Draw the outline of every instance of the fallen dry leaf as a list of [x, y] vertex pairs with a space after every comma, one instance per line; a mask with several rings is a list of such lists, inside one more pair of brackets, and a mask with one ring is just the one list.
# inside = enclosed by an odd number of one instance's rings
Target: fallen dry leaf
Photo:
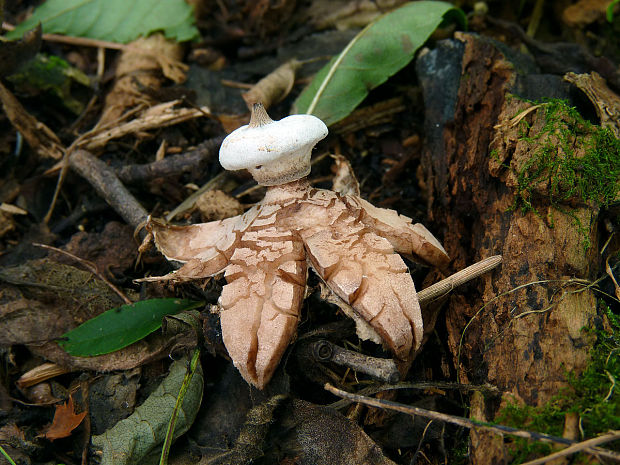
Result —
[[89, 150], [96, 150], [101, 149], [110, 141], [131, 134], [144, 138], [149, 135], [144, 131], [174, 125], [192, 119], [209, 115], [210, 111], [208, 107], [194, 108], [175, 108], [175, 106], [181, 103], [180, 99], [153, 106], [143, 113], [140, 117], [121, 124], [116, 123], [99, 127], [83, 135], [76, 141], [75, 146]]
[[51, 441], [70, 436], [72, 431], [80, 424], [87, 414], [87, 411], [79, 413], [75, 413], [73, 399], [71, 395], [65, 404], [57, 405], [52, 424], [43, 436]]
[[609, 88], [605, 80], [596, 72], [593, 71], [588, 74], [578, 74], [570, 72], [564, 75], [564, 79], [579, 88], [588, 98], [593, 105], [600, 120], [600, 125], [612, 131], [616, 137], [620, 137], [620, 97]]
[[332, 190], [344, 195], [349, 195], [360, 196], [360, 188], [359, 183], [354, 173], [350, 163], [343, 155], [331, 155], [334, 160], [334, 165], [332, 166], [332, 170], [335, 174], [332, 183]]
[[56, 159], [62, 158], [63, 152], [63, 148], [61, 142], [52, 130], [44, 124], [40, 122], [26, 110], [18, 100], [5, 86], [0, 83], [0, 100], [5, 113], [12, 124], [23, 136], [26, 141], [30, 146], [34, 150], [41, 156]]
[[247, 92], [242, 95], [250, 111], [255, 103], [262, 103], [265, 108], [269, 108], [273, 104], [277, 103], [284, 99], [292, 89], [295, 79], [295, 74], [301, 65], [299, 61], [293, 59], [280, 66], [257, 83]]
[[579, 0], [578, 2], [565, 8], [562, 14], [562, 19], [564, 23], [571, 27], [583, 27], [588, 25], [605, 17], [606, 10], [611, 1], [608, 0]]
[[105, 100], [105, 106], [98, 126], [116, 122], [123, 114], [142, 106], [148, 106], [154, 103], [143, 89], [149, 89], [153, 91], [160, 89], [164, 82], [164, 77], [179, 83], [185, 80], [186, 65], [181, 62], [183, 51], [181, 44], [166, 39], [162, 34], [158, 33], [145, 38], [140, 38], [130, 43], [121, 54], [116, 70], [116, 79], [113, 89], [108, 94]]

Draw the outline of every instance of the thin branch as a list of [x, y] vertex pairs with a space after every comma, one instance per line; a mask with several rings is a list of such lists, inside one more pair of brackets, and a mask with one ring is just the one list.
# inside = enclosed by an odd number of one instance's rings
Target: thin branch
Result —
[[71, 154], [69, 161], [71, 168], [90, 183], [104, 200], [132, 227], [136, 228], [147, 219], [148, 213], [129, 191], [127, 190], [117, 177], [112, 168], [85, 150], [77, 150]]
[[353, 351], [345, 349], [324, 339], [310, 343], [308, 348], [314, 359], [319, 362], [325, 362], [330, 361], [338, 365], [350, 368], [359, 372], [367, 374], [376, 379], [393, 384], [399, 381], [400, 374], [394, 360], [372, 357]]
[[566, 448], [541, 458], [523, 463], [522, 465], [540, 465], [551, 461], [558, 458], [574, 454], [580, 452], [594, 453], [587, 449], [590, 449], [595, 446], [620, 439], [620, 430], [615, 430], [603, 435], [574, 444]]
[[127, 296], [104, 276], [100, 273], [95, 264], [87, 260], [81, 258], [64, 250], [51, 246], [39, 243], [33, 243], [33, 245], [60, 253], [65, 255], [75, 260], [79, 263], [86, 267], [89, 271], [95, 275], [101, 280], [121, 298], [125, 303], [129, 305], [133, 303]]
[[[568, 439], [531, 431], [523, 430], [502, 425], [497, 425], [485, 422], [428, 410], [387, 400], [373, 398], [351, 393], [337, 388], [326, 382], [323, 388], [337, 396], [377, 408], [387, 409], [396, 411], [410, 415], [415, 415], [434, 420], [455, 424], [462, 427], [470, 429], [480, 429], [489, 431], [498, 434], [508, 434], [526, 439], [557, 443], [570, 446], [576, 443]], [[615, 452], [590, 446], [582, 450], [587, 453], [610, 458], [614, 460], [620, 460], [620, 454]]]
[[[419, 382], [415, 383], [407, 382], [400, 382], [396, 384], [373, 385], [360, 389], [357, 394], [360, 395], [369, 396], [382, 391], [407, 389], [420, 390], [434, 389], [445, 390], [457, 390], [464, 392], [478, 391], [491, 396], [499, 396], [501, 393], [497, 387], [489, 385], [474, 385], [446, 382]], [[342, 399], [329, 405], [332, 408], [339, 409], [349, 405], [354, 401], [347, 399]]]
[[224, 136], [220, 136], [208, 140], [197, 146], [195, 150], [190, 151], [183, 153], [169, 156], [157, 161], [151, 163], [128, 165], [116, 170], [117, 175], [123, 183], [129, 183], [145, 181], [159, 177], [164, 177], [177, 175], [197, 170], [204, 162], [213, 158], [222, 142]]
[[502, 261], [502, 255], [497, 255], [489, 257], [461, 270], [445, 279], [434, 284], [425, 289], [418, 292], [418, 298], [421, 306], [427, 305], [447, 294], [455, 288], [468, 282], [496, 268]]

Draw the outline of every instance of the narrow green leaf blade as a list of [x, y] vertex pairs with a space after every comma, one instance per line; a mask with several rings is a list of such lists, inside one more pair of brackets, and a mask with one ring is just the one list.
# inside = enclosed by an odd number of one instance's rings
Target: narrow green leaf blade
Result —
[[149, 299], [109, 310], [64, 334], [58, 342], [70, 355], [83, 357], [101, 355], [121, 349], [141, 339], [161, 327], [163, 317], [167, 315], [196, 308], [204, 303], [183, 299], [170, 298], [166, 299]]
[[329, 126], [350, 114], [356, 106], [364, 100], [370, 90], [381, 84], [411, 61], [415, 53], [442, 22], [446, 13], [454, 11], [461, 22], [465, 22], [465, 15], [450, 3], [437, 1], [419, 1], [409, 3], [376, 19], [360, 32], [341, 53], [320, 70], [308, 87], [304, 90], [295, 103], [293, 113], [308, 113], [317, 116]]
[[48, 0], [36, 9], [30, 17], [6, 35], [10, 38], [20, 37], [23, 32], [34, 27], [41, 21], [44, 33], [54, 33], [124, 43], [128, 42], [156, 31], [163, 31], [166, 37], [181, 42], [196, 38], [200, 35], [194, 24], [192, 8], [183, 0]]

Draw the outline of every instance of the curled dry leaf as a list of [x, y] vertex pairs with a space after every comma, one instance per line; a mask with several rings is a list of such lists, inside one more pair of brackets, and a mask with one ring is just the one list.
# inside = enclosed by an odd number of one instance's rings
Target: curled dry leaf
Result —
[[165, 38], [163, 34], [157, 33], [144, 38], [137, 39], [129, 44], [121, 54], [116, 70], [116, 80], [112, 89], [106, 97], [102, 116], [97, 126], [104, 126], [117, 121], [127, 112], [141, 106], [150, 106], [153, 102], [145, 93], [143, 89], [149, 89], [155, 91], [161, 88], [164, 83], [162, 75], [178, 84], [184, 81], [187, 68], [182, 62], [183, 48], [179, 43]]
[[257, 103], [262, 103], [265, 108], [269, 108], [273, 104], [277, 103], [284, 99], [290, 92], [294, 84], [295, 78], [295, 74], [301, 65], [299, 61], [293, 59], [280, 66], [257, 83], [247, 92], [241, 95], [251, 111], [253, 105]]
[[347, 194], [358, 196], [360, 195], [360, 188], [359, 183], [354, 173], [350, 163], [343, 155], [331, 155], [334, 160], [334, 165], [332, 166], [332, 170], [335, 174], [332, 183], [332, 190], [333, 190], [343, 195], [349, 195]]
[[588, 98], [594, 107], [600, 121], [600, 125], [612, 131], [616, 138], [620, 138], [620, 96], [611, 90], [604, 79], [597, 72], [593, 71], [588, 74], [578, 74], [570, 72], [564, 75], [564, 79], [579, 88]]
[[269, 380], [295, 331], [304, 294], [307, 271], [306, 260], [333, 291], [366, 320], [398, 358], [408, 358], [422, 341], [422, 321], [414, 284], [402, 259], [396, 252], [409, 255], [424, 263], [442, 266], [447, 263], [448, 256], [435, 238], [421, 224], [412, 225], [411, 220], [392, 211], [375, 207], [357, 196], [343, 196], [331, 191], [311, 188], [305, 180], [269, 188], [264, 201], [242, 215], [220, 221], [183, 227], [167, 225], [152, 219], [147, 224], [160, 251], [169, 259], [185, 263], [180, 269], [162, 279], [186, 280], [204, 278], [224, 271], [227, 282], [220, 297], [222, 330], [224, 342], [235, 364], [246, 380], [262, 389]]
[[582, 28], [594, 22], [601, 20], [605, 18], [606, 10], [610, 3], [610, 0], [580, 0], [575, 3], [566, 7], [562, 13], [562, 19], [564, 23], [570, 27], [577, 27]]
[[44, 124], [40, 122], [25, 109], [14, 95], [0, 82], [0, 102], [5, 113], [11, 123], [22, 135], [28, 144], [36, 151], [39, 156], [59, 160], [63, 155], [63, 148], [62, 144], [54, 132]]

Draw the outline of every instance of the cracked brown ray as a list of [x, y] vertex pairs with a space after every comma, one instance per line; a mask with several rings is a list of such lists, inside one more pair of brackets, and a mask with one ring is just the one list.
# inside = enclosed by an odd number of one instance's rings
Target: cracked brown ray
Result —
[[216, 222], [182, 227], [166, 225], [156, 220], [148, 220], [147, 229], [153, 233], [156, 246], [168, 259], [183, 262], [185, 266], [163, 279], [201, 279], [224, 270], [227, 282], [220, 297], [222, 334], [225, 345], [235, 365], [247, 381], [262, 389], [268, 382], [295, 333], [305, 289], [308, 262], [335, 293], [349, 304], [380, 336], [397, 358], [406, 359], [418, 348], [422, 340], [423, 324], [414, 284], [405, 264], [396, 251], [428, 264], [444, 266], [449, 258], [439, 243], [426, 228], [391, 210], [377, 208], [357, 196], [342, 196], [332, 191], [311, 188], [304, 179], [283, 185], [270, 187], [263, 201], [242, 215]]
[[[251, 230], [242, 235], [241, 243], [254, 243], [254, 247], [238, 247], [232, 256], [225, 275], [228, 283], [224, 287], [219, 301], [222, 308], [220, 317], [224, 343], [234, 363], [245, 379], [262, 389], [272, 376], [284, 351], [295, 333], [301, 305], [304, 295], [307, 269], [301, 241], [289, 233], [288, 240], [269, 241], [269, 237], [260, 237], [260, 231]], [[262, 247], [258, 247], [258, 243], [264, 243]], [[272, 248], [264, 247], [270, 243]]]

